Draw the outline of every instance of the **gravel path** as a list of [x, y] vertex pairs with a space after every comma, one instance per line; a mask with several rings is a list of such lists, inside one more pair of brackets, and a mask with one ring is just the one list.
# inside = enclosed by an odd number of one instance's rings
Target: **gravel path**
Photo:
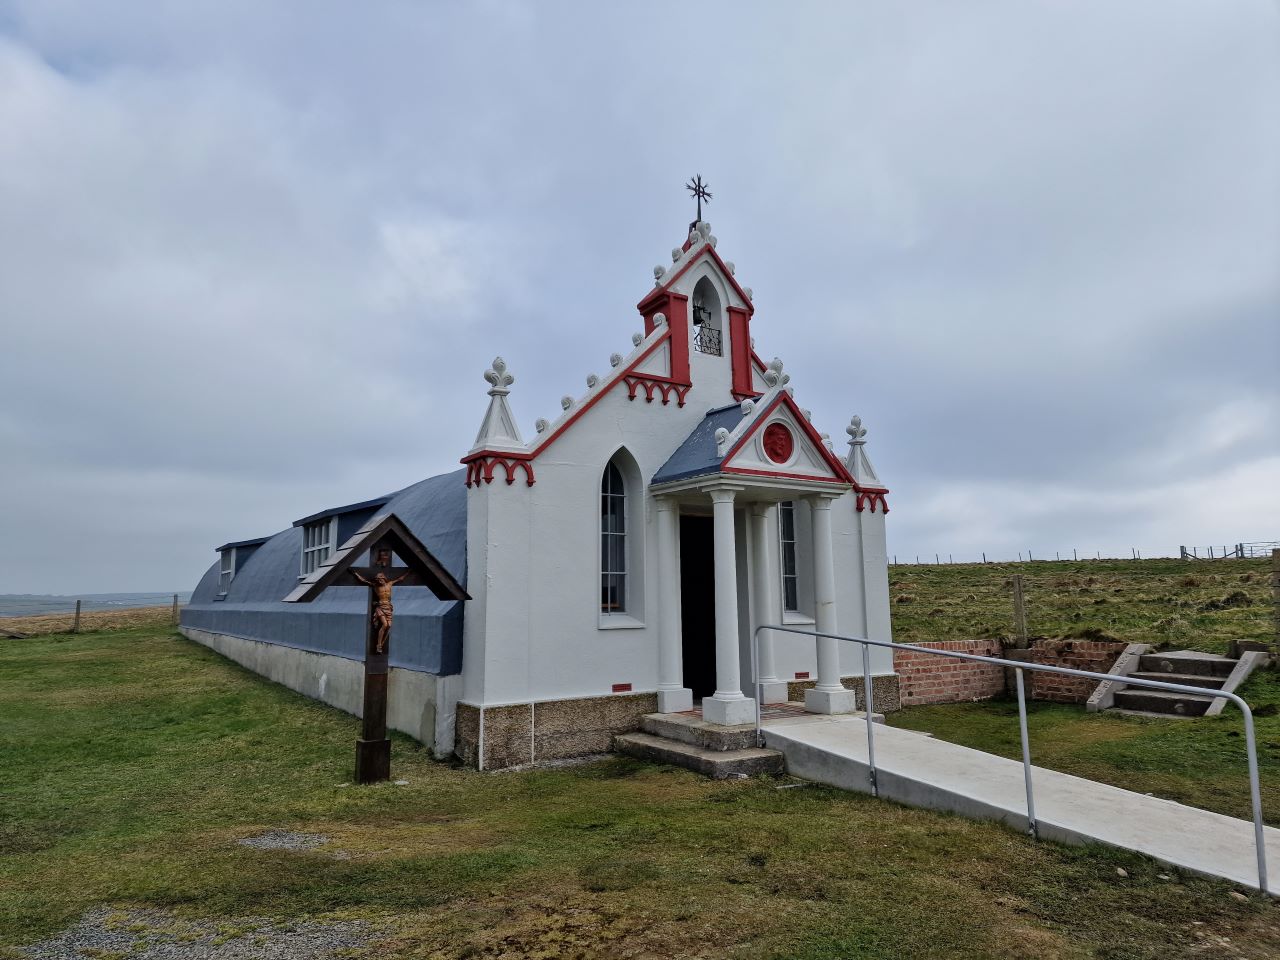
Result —
[[271, 830], [255, 836], [240, 839], [236, 842], [242, 845], [257, 849], [276, 850], [307, 850], [329, 843], [329, 838], [323, 835], [302, 833], [279, 830]]
[[76, 925], [45, 941], [22, 948], [18, 951], [33, 960], [86, 960], [91, 957], [117, 957], [132, 960], [317, 960], [334, 957], [336, 952], [365, 945], [373, 931], [368, 923], [310, 921], [291, 923], [251, 917], [217, 921], [184, 919], [165, 911], [146, 909], [124, 910], [97, 909], [86, 913]]

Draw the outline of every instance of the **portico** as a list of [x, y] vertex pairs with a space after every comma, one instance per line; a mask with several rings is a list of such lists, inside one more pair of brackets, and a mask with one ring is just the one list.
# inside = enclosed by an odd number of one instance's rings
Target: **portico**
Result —
[[[838, 626], [835, 556], [831, 518], [832, 503], [851, 493], [852, 485], [804, 479], [777, 480], [728, 474], [719, 474], [655, 488], [660, 609], [658, 709], [667, 714], [693, 709], [696, 691], [684, 682], [683, 667], [690, 643], [714, 646], [715, 690], [701, 701], [703, 719], [728, 726], [754, 722], [756, 705], [750, 672], [752, 635], [756, 625], [783, 622], [779, 502], [806, 503], [812, 518], [809, 537], [797, 546], [808, 551], [808, 566], [812, 570], [813, 620], [817, 630], [836, 632]], [[842, 687], [838, 641], [818, 640], [816, 654], [816, 687], [805, 692], [805, 708], [814, 713], [843, 713], [855, 710], [854, 693]], [[689, 579], [681, 590], [680, 516], [706, 516], [709, 512], [713, 526], [714, 560], [701, 585], [701, 596], [689, 596]], [[779, 676], [772, 632], [761, 632], [756, 653], [763, 703], [786, 702], [789, 677]], [[714, 636], [685, 636], [682, 609], [693, 603], [705, 603], [707, 592], [713, 594]]]

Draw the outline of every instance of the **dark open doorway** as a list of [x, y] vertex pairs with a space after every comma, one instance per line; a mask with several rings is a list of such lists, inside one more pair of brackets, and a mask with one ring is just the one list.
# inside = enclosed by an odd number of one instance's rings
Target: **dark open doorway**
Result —
[[715, 595], [713, 521], [710, 517], [680, 516], [680, 524], [682, 643], [684, 685], [691, 689], [695, 699], [711, 696], [715, 691], [716, 680], [715, 663]]

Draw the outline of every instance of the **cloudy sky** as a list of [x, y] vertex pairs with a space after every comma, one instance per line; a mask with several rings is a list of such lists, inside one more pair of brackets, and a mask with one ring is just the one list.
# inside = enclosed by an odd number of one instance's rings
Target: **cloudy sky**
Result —
[[871, 456], [891, 489], [890, 551], [900, 555], [1176, 552], [1178, 545], [1280, 539], [1280, 12], [1269, 0], [687, 4], [507, 3], [15, 2], [0, 6], [0, 593], [189, 589], [225, 540], [268, 534], [319, 508], [366, 498], [455, 467], [472, 440], [486, 402], [481, 371], [500, 352], [518, 378], [511, 399], [527, 435], [639, 328], [634, 306], [693, 215], [681, 184], [699, 171], [715, 193], [707, 217], [757, 303], [754, 331], [761, 354], [781, 356], [816, 424], [840, 438], [852, 412], [865, 417]]

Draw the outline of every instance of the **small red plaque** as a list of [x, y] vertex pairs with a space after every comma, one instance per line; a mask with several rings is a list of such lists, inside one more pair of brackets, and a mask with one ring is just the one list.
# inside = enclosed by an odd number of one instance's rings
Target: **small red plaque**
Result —
[[768, 424], [763, 433], [763, 449], [770, 460], [776, 463], [782, 464], [790, 461], [794, 448], [794, 441], [791, 431], [783, 424], [779, 422]]
[[611, 688], [613, 693], [631, 692], [632, 688], [632, 683], [614, 683]]
[[802, 672], [796, 672], [795, 679], [799, 680], [804, 679], [808, 679], [810, 676], [810, 672], [806, 671]]

